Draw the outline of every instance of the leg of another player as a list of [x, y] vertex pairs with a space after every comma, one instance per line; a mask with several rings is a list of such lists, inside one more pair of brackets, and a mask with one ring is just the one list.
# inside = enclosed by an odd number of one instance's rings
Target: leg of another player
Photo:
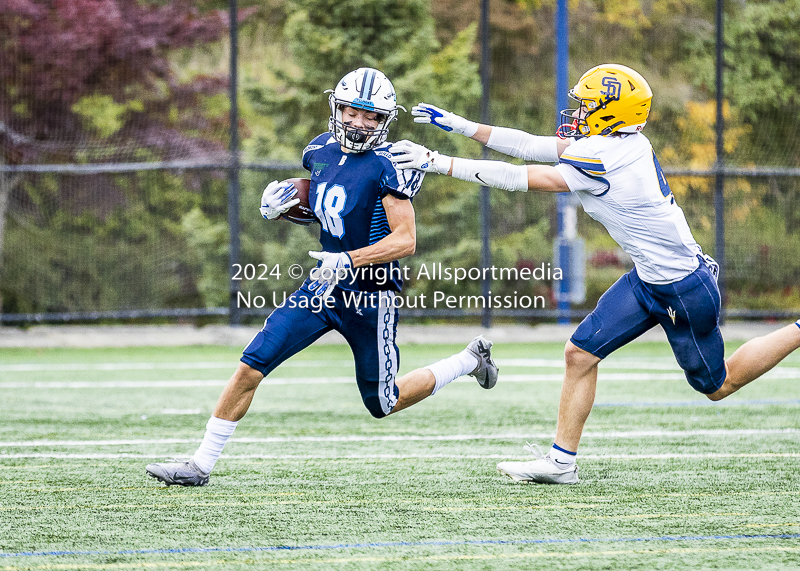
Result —
[[723, 399], [770, 370], [791, 353], [800, 347], [800, 325], [795, 323], [763, 336], [752, 339], [744, 344], [726, 361], [727, 377], [722, 387], [714, 393], [707, 395], [710, 400], [717, 401]]
[[516, 481], [555, 484], [574, 484], [579, 482], [576, 460], [577, 451], [584, 425], [592, 408], [595, 396], [599, 358], [586, 351], [579, 348], [570, 341], [566, 344], [565, 351], [566, 369], [560, 399], [556, 437], [552, 447], [544, 456], [536, 445], [525, 447], [535, 455], [537, 460], [518, 462], [502, 462], [497, 465], [498, 471]]
[[577, 452], [584, 425], [591, 411], [595, 396], [598, 371], [598, 365], [601, 359], [575, 346], [572, 342], [567, 342], [565, 349], [565, 357], [566, 369], [560, 399], [555, 445], [573, 453]]

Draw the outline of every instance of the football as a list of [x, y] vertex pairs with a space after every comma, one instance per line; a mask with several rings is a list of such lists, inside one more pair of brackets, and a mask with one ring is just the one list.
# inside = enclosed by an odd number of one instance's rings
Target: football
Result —
[[309, 202], [310, 179], [302, 178], [288, 178], [281, 183], [293, 183], [297, 191], [295, 197], [301, 201], [279, 217], [296, 224], [303, 225], [309, 225], [317, 221], [317, 219]]

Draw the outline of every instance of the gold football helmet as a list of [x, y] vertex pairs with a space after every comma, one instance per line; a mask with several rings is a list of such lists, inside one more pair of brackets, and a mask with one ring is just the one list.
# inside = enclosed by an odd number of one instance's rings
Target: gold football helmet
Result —
[[613, 133], [633, 133], [641, 131], [645, 125], [651, 106], [652, 92], [646, 80], [636, 71], [625, 66], [614, 64], [602, 64], [587, 71], [568, 94], [581, 105], [583, 118], [574, 117], [574, 109], [563, 110], [561, 125], [558, 130], [558, 135], [562, 137], [582, 137], [594, 135], [609, 135]]

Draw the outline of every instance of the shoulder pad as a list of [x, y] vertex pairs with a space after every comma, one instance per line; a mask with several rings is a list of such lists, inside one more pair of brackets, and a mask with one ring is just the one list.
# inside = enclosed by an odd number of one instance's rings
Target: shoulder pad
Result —
[[334, 138], [328, 133], [323, 133], [314, 138], [303, 150], [302, 154], [304, 157], [307, 153], [315, 151], [321, 148], [330, 142]]
[[599, 149], [591, 141], [592, 137], [587, 137], [569, 145], [563, 152], [559, 159], [559, 164], [567, 164], [587, 173], [596, 176], [602, 175], [606, 173], [606, 169], [600, 157]]
[[304, 149], [302, 153], [304, 155], [309, 152], [317, 150], [323, 147], [325, 145], [309, 144]]

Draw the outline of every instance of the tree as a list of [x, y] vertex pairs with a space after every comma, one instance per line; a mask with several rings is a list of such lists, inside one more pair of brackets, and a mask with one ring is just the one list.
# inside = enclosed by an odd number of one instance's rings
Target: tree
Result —
[[797, 31], [797, 23], [800, 18], [800, 0], [786, 0], [781, 2], [746, 2], [737, 18], [729, 18], [726, 24], [726, 60], [736, 63], [727, 70], [725, 79], [726, 97], [740, 110], [748, 125], [752, 126], [752, 143], [746, 156], [740, 156], [740, 161], [756, 161], [761, 164], [778, 164], [784, 166], [800, 166], [800, 154], [797, 143], [797, 115], [800, 108], [800, 36]]
[[[481, 94], [477, 66], [470, 58], [476, 36], [476, 26], [468, 26], [448, 45], [441, 49], [435, 38], [434, 23], [427, 0], [299, 0], [285, 5], [287, 17], [283, 31], [275, 30], [276, 39], [285, 47], [285, 57], [273, 63], [271, 80], [257, 84], [250, 82], [245, 96], [260, 114], [271, 118], [271, 127], [254, 147], [257, 155], [296, 161], [304, 145], [325, 128], [330, 111], [323, 91], [334, 87], [337, 81], [349, 71], [365, 66], [378, 68], [388, 76], [395, 86], [399, 103], [410, 107], [424, 96], [458, 112], [464, 112], [468, 106], [476, 104]], [[392, 140], [409, 133], [406, 116], [392, 126]]]
[[[0, 164], [105, 162], [199, 157], [224, 151], [226, 115], [210, 116], [198, 111], [204, 100], [224, 90], [228, 82], [224, 75], [199, 75], [187, 81], [180, 80], [169, 58], [176, 49], [218, 41], [227, 31], [227, 14], [217, 10], [202, 14], [185, 1], [160, 5], [122, 0], [0, 0], [0, 140]], [[0, 257], [3, 250], [6, 210], [11, 192], [26, 179], [0, 172]], [[99, 196], [103, 201], [120, 194], [112, 178], [105, 178], [110, 191]], [[79, 194], [86, 190], [78, 188], [71, 191]]]
[[[157, 6], [114, 0], [5, 0], [4, 18], [0, 22], [0, 80], [4, 94], [0, 102], [0, 117], [5, 127], [0, 144], [7, 162], [13, 164], [40, 161], [75, 161], [82, 148], [74, 142], [86, 139], [111, 139], [109, 146], [131, 141], [141, 146], [152, 146], [157, 136], [167, 159], [187, 145], [209, 148], [201, 137], [186, 136], [187, 131], [204, 131], [202, 116], [192, 112], [200, 95], [217, 93], [227, 85], [224, 77], [201, 76], [188, 83], [180, 84], [168, 58], [173, 49], [217, 41], [227, 29], [225, 14], [217, 11], [201, 15], [186, 2]], [[170, 103], [178, 112], [170, 114]]]

